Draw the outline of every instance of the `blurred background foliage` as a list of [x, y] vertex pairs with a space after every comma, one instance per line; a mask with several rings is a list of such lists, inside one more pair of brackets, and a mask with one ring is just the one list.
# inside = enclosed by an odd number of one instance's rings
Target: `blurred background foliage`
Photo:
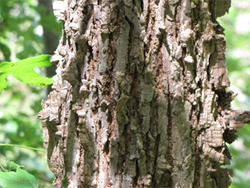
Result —
[[[43, 53], [52, 54], [58, 44], [61, 32], [62, 24], [57, 22], [52, 12], [52, 0], [0, 0], [0, 62], [5, 61], [12, 61], [38, 55]], [[41, 108], [40, 101], [46, 97], [46, 91], [42, 89], [31, 87], [21, 83], [10, 75], [8, 83], [8, 87], [0, 96], [0, 143], [19, 144], [39, 148], [43, 148], [43, 140], [41, 122], [37, 119], [37, 115]], [[225, 34], [227, 42], [227, 63], [231, 85], [229, 89], [238, 94], [232, 105], [232, 109], [246, 110], [250, 110], [250, 25], [250, 0], [232, 0], [232, 6], [228, 14], [218, 19], [219, 23], [225, 28]], [[19, 164], [25, 166], [27, 170], [39, 179], [41, 185], [46, 185], [53, 180], [53, 175], [49, 170], [46, 163], [46, 154], [24, 149], [9, 147], [0, 147], [0, 164], [5, 165], [7, 161], [14, 161]], [[240, 138], [229, 147], [234, 159], [232, 161], [230, 167], [234, 169], [234, 180], [230, 188], [249, 187], [250, 183], [250, 127], [247, 124], [238, 134]], [[53, 69], [48, 75], [55, 74]]]
[[[49, 54], [53, 54], [58, 44], [62, 28], [62, 24], [57, 21], [52, 11], [52, 0], [0, 0], [0, 62], [7, 61], [14, 61], [39, 55], [44, 53]], [[0, 94], [0, 143], [24, 145], [37, 148], [43, 148], [43, 138], [41, 121], [37, 119], [37, 115], [41, 108], [41, 100], [46, 97], [46, 90], [26, 85], [22, 83], [13, 77], [9, 76], [8, 86], [6, 90]], [[0, 147], [0, 165], [6, 166], [6, 161], [15, 161], [17, 164], [24, 165], [26, 170], [37, 178], [41, 186], [49, 185], [53, 179], [53, 175], [47, 167], [46, 154], [26, 149], [11, 147]], [[39, 74], [46, 74], [50, 76], [55, 75], [54, 66], [49, 70], [38, 69]]]
[[[218, 19], [219, 23], [225, 28], [225, 34], [227, 45], [226, 60], [227, 58], [227, 67], [229, 72], [229, 76], [231, 83], [231, 87], [228, 89], [239, 94], [234, 100], [232, 104], [232, 109], [237, 110], [246, 110], [250, 111], [250, 0], [232, 0], [231, 8], [229, 9], [229, 13], [222, 17]], [[250, 129], [249, 125], [244, 125], [243, 129], [237, 133], [239, 137], [233, 144], [229, 145], [229, 148], [233, 158], [229, 167], [232, 168], [234, 173], [233, 182], [229, 188], [250, 188]]]

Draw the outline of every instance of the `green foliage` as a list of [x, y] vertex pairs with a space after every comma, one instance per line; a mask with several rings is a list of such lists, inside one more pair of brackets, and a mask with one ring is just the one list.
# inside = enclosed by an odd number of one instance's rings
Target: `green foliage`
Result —
[[22, 59], [39, 54], [44, 53], [44, 48], [42, 32], [41, 26], [44, 26], [49, 31], [58, 35], [61, 33], [62, 23], [57, 21], [53, 13], [47, 14], [45, 8], [41, 6], [38, 6], [38, 0], [0, 0], [0, 62], [4, 60], [6, 61], [10, 61], [11, 55], [12, 52], [12, 61], [13, 59], [13, 51], [14, 53], [14, 58]]
[[10, 170], [11, 171], [8, 171], [0, 172], [0, 187], [7, 188], [29, 188], [38, 188], [39, 185], [35, 177], [26, 171], [20, 168], [22, 167], [18, 165], [13, 162], [10, 162], [6, 164]]
[[[46, 155], [38, 151], [44, 151], [43, 146], [42, 129], [41, 125], [40, 120], [37, 120], [37, 112], [41, 110], [40, 102], [43, 95], [44, 95], [41, 91], [31, 87], [27, 88], [26, 84], [18, 84], [15, 80], [11, 79], [9, 82], [9, 86], [13, 89], [4, 91], [0, 96], [0, 143], [7, 143], [0, 145], [5, 145], [5, 147], [0, 146], [0, 160], [2, 165], [8, 161], [12, 160], [20, 164], [25, 165], [27, 171], [35, 176], [39, 180], [39, 184], [44, 186], [49, 184], [53, 177], [51, 173], [49, 173], [46, 161]], [[13, 145], [25, 145], [25, 147], [29, 149], [24, 149], [16, 147], [9, 147]], [[29, 150], [31, 146], [37, 149], [37, 151]]]
[[39, 56], [25, 59], [14, 63], [8, 62], [4, 62], [0, 64], [0, 93], [6, 88], [7, 84], [5, 78], [10, 74], [14, 75], [17, 78], [21, 81], [25, 83], [31, 84], [40, 87], [44, 87], [48, 85], [53, 83], [53, 79], [49, 78], [42, 77], [32, 69], [35, 67], [47, 67], [52, 65], [53, 64], [49, 62], [51, 56], [49, 55], [41, 55]]
[[7, 146], [8, 148], [8, 146], [12, 147], [16, 147], [28, 149], [36, 151], [38, 151], [46, 153], [46, 150], [36, 148], [30, 147], [23, 145], [8, 144], [0, 144], [0, 146]]
[[24, 168], [24, 166], [21, 166], [12, 161], [8, 162], [7, 163], [7, 167], [9, 171], [17, 171], [15, 170], [19, 167], [20, 168]]
[[[2, 172], [0, 172], [0, 188], [38, 188], [39, 186], [37, 179], [26, 171], [20, 168], [24, 168], [24, 166], [21, 166], [12, 161], [8, 162], [7, 163], [7, 170], [5, 169], [1, 166]], [[46, 186], [43, 188], [55, 188], [51, 186], [50, 186]]]
[[[39, 46], [40, 43], [42, 43], [42, 38], [34, 32], [37, 28], [39, 23], [38, 22], [39, 14], [35, 10], [31, 8], [32, 3], [35, 3], [35, 1], [29, 0], [25, 1], [13, 0], [0, 0], [0, 45], [5, 47], [0, 49], [2, 52], [5, 60], [8, 61], [10, 60], [10, 52], [15, 50], [17, 58], [22, 59], [29, 56], [34, 56], [40, 49], [40, 53], [42, 53], [42, 46]], [[15, 39], [16, 38], [15, 42], [10, 43], [10, 38]], [[0, 59], [1, 61], [1, 56]]]
[[3, 54], [5, 58], [5, 59], [9, 60], [10, 58], [11, 53], [9, 48], [8, 48], [6, 44], [5, 46], [5, 44], [0, 42], [0, 48], [3, 53]]
[[[235, 1], [232, 1], [232, 5], [230, 9], [228, 14], [224, 16], [219, 19], [220, 24], [225, 28], [225, 34], [227, 45], [228, 52], [226, 53], [227, 65], [229, 73], [229, 77], [232, 85], [230, 89], [239, 94], [238, 95], [233, 102], [232, 109], [246, 110], [250, 110], [250, 66], [249, 53], [250, 55], [250, 37], [249, 39], [250, 32], [249, 23], [250, 11], [249, 13], [250, 1], [248, 0], [239, 0]], [[230, 151], [233, 157], [233, 159], [229, 168], [232, 168], [234, 173], [233, 176], [233, 182], [229, 188], [249, 187], [250, 183], [250, 175], [249, 171], [250, 167], [250, 129], [248, 125], [245, 125], [241, 131], [237, 133], [239, 137], [239, 139], [229, 146]]]
[[[7, 85], [5, 78], [10, 74], [11, 74], [18, 78], [20, 81], [40, 87], [44, 87], [49, 84], [53, 83], [53, 79], [42, 77], [34, 71], [34, 67], [47, 67], [51, 65], [50, 60], [51, 56], [47, 55], [41, 55], [36, 57], [23, 60], [14, 63], [8, 62], [4, 62], [0, 64], [0, 94]], [[21, 169], [19, 165], [18, 165], [13, 162], [7, 162], [8, 169], [12, 170], [9, 172], [0, 172], [0, 187], [9, 188], [15, 187], [24, 188], [36, 188], [39, 186], [37, 181], [35, 177], [26, 171]], [[46, 152], [43, 150], [23, 145], [7, 144], [0, 144], [0, 146], [4, 146], [19, 147], [39, 151]], [[13, 168], [14, 170], [16, 172], [13, 172]]]
[[[6, 61], [10, 62], [44, 53], [43, 34], [43, 30], [41, 26], [45, 26], [48, 31], [56, 34], [59, 36], [61, 33], [62, 23], [57, 22], [55, 17], [52, 13], [48, 14], [44, 7], [38, 5], [38, 0], [0, 0], [0, 62]], [[45, 97], [45, 90], [37, 87], [30, 87], [25, 84], [21, 84], [15, 77], [8, 76], [8, 89], [2, 92], [0, 96], [0, 143], [4, 144], [23, 145], [30, 147], [43, 149], [43, 143], [42, 128], [40, 120], [37, 119], [37, 115], [41, 108], [41, 99]], [[40, 152], [14, 147], [6, 146], [4, 147], [0, 147], [0, 158], [1, 164], [5, 164], [8, 161], [12, 160], [19, 164], [25, 165], [27, 171], [35, 176], [41, 186], [49, 185], [53, 178], [53, 175], [48, 168], [45, 154]], [[40, 69], [35, 69], [38, 70], [40, 75], [44, 75], [44, 71]], [[0, 86], [2, 83], [1, 79]]]

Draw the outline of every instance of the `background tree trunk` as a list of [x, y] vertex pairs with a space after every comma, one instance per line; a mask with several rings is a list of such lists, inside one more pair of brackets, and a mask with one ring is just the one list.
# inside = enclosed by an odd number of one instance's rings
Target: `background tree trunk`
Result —
[[[230, 0], [219, 1], [213, 0], [154, 0], [150, 1], [128, 0], [85, 0], [66, 0], [54, 2], [54, 13], [64, 24], [63, 36], [52, 61], [57, 64], [57, 77], [47, 101], [42, 102], [43, 109], [38, 116], [43, 120], [45, 145], [47, 149], [48, 163], [55, 176], [54, 185], [61, 188], [63, 179], [67, 187], [106, 187], [192, 187], [223, 188], [228, 186], [232, 180], [231, 170], [219, 167], [223, 164], [228, 164], [231, 156], [224, 142], [233, 142], [236, 137], [234, 133], [242, 126], [244, 117], [229, 110], [234, 93], [224, 90], [229, 86], [225, 58], [225, 41], [222, 27], [216, 22], [215, 18], [224, 15], [230, 6]], [[243, 117], [239, 121], [238, 116]]]
[[[53, 55], [58, 43], [58, 35], [52, 32], [46, 26], [42, 25], [43, 29], [44, 50], [44, 53], [47, 54]], [[40, 8], [44, 8], [47, 16], [53, 12], [52, 4], [52, 0], [38, 0], [39, 6]], [[55, 67], [54, 65], [47, 68], [46, 69], [46, 73], [47, 77], [51, 77], [55, 75], [56, 65]], [[47, 87], [47, 94], [51, 92], [52, 90], [50, 85], [48, 86]], [[43, 20], [43, 17], [41, 15], [41, 19]], [[43, 23], [45, 21], [41, 22]]]

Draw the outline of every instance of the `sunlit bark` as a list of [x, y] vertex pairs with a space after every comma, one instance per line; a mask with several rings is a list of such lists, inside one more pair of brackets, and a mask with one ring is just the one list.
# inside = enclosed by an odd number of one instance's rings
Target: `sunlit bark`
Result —
[[64, 25], [62, 38], [52, 61], [57, 64], [57, 79], [46, 102], [42, 101], [43, 109], [38, 116], [44, 120], [43, 125], [49, 165], [55, 176], [54, 186], [62, 187], [63, 179], [67, 187], [97, 187], [101, 188], [114, 187], [195, 187], [218, 188], [228, 187], [231, 181], [231, 170], [219, 167], [224, 164], [228, 164], [231, 157], [225, 143], [234, 141], [236, 128], [241, 127], [244, 122], [236, 120], [229, 109], [234, 93], [225, 91], [229, 85], [225, 57], [225, 41], [222, 27], [216, 22], [215, 18], [224, 14], [230, 6], [230, 1], [184, 0], [149, 0], [139, 1], [121, 0], [113, 1], [95, 0], [91, 1], [77, 0], [66, 0], [54, 2], [54, 13]]

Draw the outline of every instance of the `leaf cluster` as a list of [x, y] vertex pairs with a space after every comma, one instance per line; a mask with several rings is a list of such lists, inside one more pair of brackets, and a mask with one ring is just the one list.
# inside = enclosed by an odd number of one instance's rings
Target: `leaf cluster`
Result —
[[[0, 61], [10, 61], [11, 53], [15, 50], [15, 56], [19, 59], [21, 59], [43, 53], [43, 47], [44, 49], [43, 41], [43, 37], [41, 34], [41, 26], [43, 26], [49, 31], [53, 33], [57, 34], [61, 32], [62, 24], [57, 21], [53, 13], [47, 14], [45, 8], [37, 5], [37, 0], [0, 0]], [[9, 41], [10, 39], [15, 41], [14, 43]]]
[[7, 78], [10, 73], [21, 81], [25, 83], [34, 85], [40, 87], [44, 87], [48, 85], [53, 83], [53, 80], [50, 78], [42, 77], [32, 69], [36, 68], [34, 67], [48, 67], [52, 65], [50, 61], [51, 56], [49, 55], [41, 55], [39, 56], [25, 59], [14, 63], [8, 62], [4, 62], [0, 64], [0, 94], [7, 86], [6, 78]]
[[[26, 188], [38, 188], [39, 186], [37, 179], [26, 171], [21, 168], [24, 166], [21, 166], [13, 162], [7, 162], [7, 170], [2, 167], [3, 172], [0, 172], [0, 187], [3, 188]], [[46, 186], [48, 187], [43, 187], [46, 188], [54, 188], [50, 186]]]
[[[38, 0], [0, 0], [0, 63], [6, 61], [10, 64], [13, 64], [9, 61], [16, 59], [22, 59], [44, 53], [51, 53], [44, 48], [42, 28], [46, 30], [46, 33], [52, 33], [58, 36], [61, 34], [62, 23], [58, 22], [52, 12], [48, 14], [48, 12], [43, 6], [38, 5]], [[8, 76], [7, 80], [8, 84], [8, 88], [0, 96], [0, 143], [7, 144], [24, 145], [37, 148], [43, 148], [43, 140], [41, 123], [37, 119], [37, 115], [41, 108], [41, 100], [45, 95], [45, 90], [35, 87], [30, 87], [25, 84], [20, 84], [13, 72], [14, 77]], [[14, 147], [0, 147], [0, 158], [1, 164], [5, 164], [8, 161], [13, 160], [20, 164], [24, 164], [27, 170], [36, 177], [37, 177], [40, 183], [46, 185], [51, 181], [52, 181], [53, 175], [48, 169], [45, 155], [41, 153], [25, 149], [21, 149]], [[0, 86], [7, 83], [2, 72], [1, 77]], [[18, 69], [14, 70], [18, 75]]]

